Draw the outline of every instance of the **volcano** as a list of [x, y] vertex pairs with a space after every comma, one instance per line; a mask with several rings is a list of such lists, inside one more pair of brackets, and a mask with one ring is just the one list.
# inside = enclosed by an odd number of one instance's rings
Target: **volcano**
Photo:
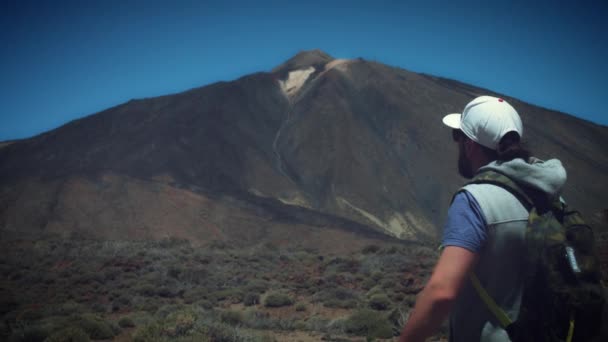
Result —
[[38, 136], [0, 145], [0, 231], [2, 235], [36, 236], [42, 233], [75, 234], [103, 238], [152, 239], [172, 236], [203, 242], [218, 240], [249, 244], [269, 239], [280, 241], [306, 241], [318, 245], [350, 244], [367, 239], [396, 239], [425, 243], [436, 243], [452, 195], [464, 181], [457, 174], [457, 149], [440, 119], [447, 113], [461, 111], [465, 104], [479, 95], [502, 96], [518, 110], [525, 126], [524, 141], [539, 159], [559, 158], [565, 165], [569, 178], [563, 197], [597, 224], [601, 224], [601, 213], [608, 208], [608, 128], [563, 113], [541, 108], [502, 94], [444, 78], [421, 74], [363, 59], [336, 59], [321, 51], [303, 51], [277, 67], [228, 82], [220, 82], [171, 95], [135, 100], [71, 122]]

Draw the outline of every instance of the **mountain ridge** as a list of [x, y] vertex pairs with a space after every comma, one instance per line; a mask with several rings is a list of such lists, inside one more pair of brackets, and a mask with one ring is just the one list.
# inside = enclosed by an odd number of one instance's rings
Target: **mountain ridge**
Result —
[[[431, 242], [439, 236], [441, 223], [452, 193], [462, 181], [455, 171], [457, 152], [440, 120], [444, 114], [460, 111], [473, 96], [490, 91], [455, 81], [417, 73], [361, 59], [347, 60], [336, 59], [318, 50], [302, 52], [268, 72], [253, 73], [229, 82], [218, 82], [175, 94], [129, 101], [31, 138], [18, 141], [0, 148], [0, 230], [61, 228], [62, 222], [72, 230], [101, 231], [108, 225], [120, 225], [123, 215], [132, 215], [123, 229], [129, 235], [156, 236], [175, 232], [202, 240], [210, 240], [212, 236], [201, 236], [202, 227], [212, 225], [230, 232], [231, 240], [239, 235], [239, 222], [226, 220], [230, 211], [213, 219], [213, 211], [241, 210], [217, 199], [231, 197], [256, 208], [242, 218], [273, 226], [275, 222], [257, 221], [255, 212], [266, 213], [276, 211], [296, 217], [323, 215], [328, 220], [306, 219], [299, 223], [316, 227], [320, 225], [354, 226], [412, 241]], [[519, 111], [525, 126], [524, 139], [543, 157], [562, 154], [572, 181], [566, 196], [594, 217], [608, 200], [600, 189], [607, 184], [608, 155], [602, 146], [608, 146], [607, 129], [567, 115], [540, 108], [501, 94]], [[197, 200], [201, 207], [174, 208], [171, 192], [163, 187], [173, 188], [180, 198], [190, 198], [187, 191], [201, 188], [206, 195]], [[175, 210], [174, 223], [159, 224], [160, 217], [149, 211], [155, 195], [159, 211]], [[89, 219], [79, 217], [73, 203], [87, 214]], [[83, 204], [92, 199], [104, 210]], [[146, 184], [134, 186], [129, 179], [141, 179]], [[130, 203], [112, 198], [132, 198]], [[104, 187], [116, 188], [115, 192], [105, 192]], [[208, 216], [196, 214], [197, 209]]]

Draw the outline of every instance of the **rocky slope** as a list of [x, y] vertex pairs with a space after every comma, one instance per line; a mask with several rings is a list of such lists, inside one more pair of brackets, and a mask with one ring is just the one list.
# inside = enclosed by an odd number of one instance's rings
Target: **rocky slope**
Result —
[[[3, 235], [78, 232], [106, 238], [157, 238], [175, 235], [200, 241], [229, 240], [251, 243], [269, 238], [319, 242], [346, 236], [380, 239], [385, 235], [413, 241], [432, 242], [438, 237], [452, 193], [464, 182], [456, 173], [457, 150], [450, 140], [450, 132], [440, 122], [445, 113], [460, 111], [473, 97], [494, 92], [450, 80], [411, 72], [363, 59], [339, 60], [317, 50], [300, 53], [271, 71], [252, 74], [230, 82], [221, 82], [171, 95], [130, 101], [34, 137], [0, 146], [0, 231]], [[501, 95], [519, 111], [525, 126], [525, 140], [539, 158], [559, 157], [565, 165], [570, 180], [563, 196], [597, 223], [601, 212], [608, 207], [608, 128]]]

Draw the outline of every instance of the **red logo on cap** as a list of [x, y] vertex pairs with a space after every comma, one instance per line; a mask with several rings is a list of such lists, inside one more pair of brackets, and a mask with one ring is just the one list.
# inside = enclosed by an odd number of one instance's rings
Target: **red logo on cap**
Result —
[[498, 99], [499, 102], [503, 102], [504, 100], [501, 98]]

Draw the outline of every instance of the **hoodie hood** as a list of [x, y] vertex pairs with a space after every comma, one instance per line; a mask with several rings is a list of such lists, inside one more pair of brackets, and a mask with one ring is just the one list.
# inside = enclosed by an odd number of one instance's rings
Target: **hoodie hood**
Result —
[[527, 162], [522, 159], [516, 159], [506, 162], [499, 162], [495, 161], [479, 169], [478, 173], [485, 170], [492, 170], [503, 174], [520, 184], [539, 190], [551, 197], [555, 197], [559, 195], [566, 181], [567, 177], [566, 171], [559, 160], [555, 159], [544, 161], [534, 158], [529, 158], [531, 159]]

